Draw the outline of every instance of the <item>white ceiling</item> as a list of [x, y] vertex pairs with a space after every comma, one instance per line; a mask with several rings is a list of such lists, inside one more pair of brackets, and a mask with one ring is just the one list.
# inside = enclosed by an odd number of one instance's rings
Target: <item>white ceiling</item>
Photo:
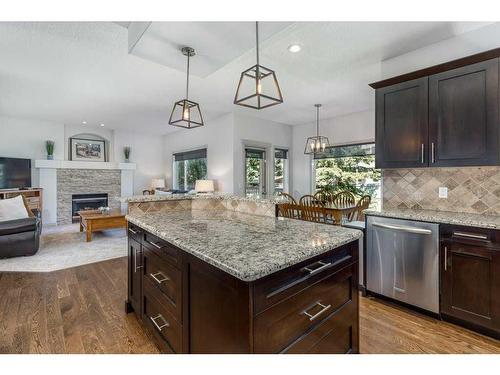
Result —
[[[251, 23], [193, 22], [180, 22], [151, 23], [144, 36], [155, 40], [157, 51], [141, 38], [129, 55], [128, 29], [135, 23], [90, 22], [44, 23], [0, 22], [0, 114], [74, 124], [86, 121], [91, 125], [105, 123], [107, 127], [161, 134], [176, 130], [167, 124], [173, 102], [184, 96], [185, 76], [181, 55], [176, 49], [190, 43], [201, 55], [192, 59], [192, 69], [198, 76], [191, 77], [191, 98], [199, 102], [206, 122], [231, 111], [294, 125], [310, 122], [314, 117], [313, 103], [322, 102], [322, 118], [341, 115], [373, 108], [373, 91], [366, 85], [380, 78], [380, 62], [487, 24], [474, 22], [351, 22], [261, 23], [261, 64], [275, 70], [284, 96], [284, 104], [260, 111], [233, 106], [233, 98], [240, 72], [255, 64], [255, 51], [253, 47], [254, 30]], [[293, 43], [301, 43], [302, 52], [290, 54], [286, 48]]]

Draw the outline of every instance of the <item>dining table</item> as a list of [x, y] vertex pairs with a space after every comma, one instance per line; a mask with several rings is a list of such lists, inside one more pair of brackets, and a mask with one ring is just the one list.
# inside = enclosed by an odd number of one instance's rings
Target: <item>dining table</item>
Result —
[[338, 205], [332, 202], [325, 202], [324, 207], [327, 217], [331, 215], [334, 220], [334, 224], [338, 225], [342, 225], [344, 221], [348, 218], [349, 214], [355, 211], [357, 208], [356, 204], [350, 205]]

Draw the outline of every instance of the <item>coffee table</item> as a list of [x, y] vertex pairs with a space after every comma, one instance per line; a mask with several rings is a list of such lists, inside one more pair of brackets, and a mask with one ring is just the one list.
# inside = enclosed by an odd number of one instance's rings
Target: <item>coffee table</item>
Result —
[[126, 228], [127, 224], [124, 213], [119, 209], [114, 209], [105, 214], [97, 210], [92, 210], [78, 211], [78, 215], [80, 216], [80, 232], [86, 231], [86, 241], [89, 242], [92, 240], [92, 233], [95, 232], [109, 229]]

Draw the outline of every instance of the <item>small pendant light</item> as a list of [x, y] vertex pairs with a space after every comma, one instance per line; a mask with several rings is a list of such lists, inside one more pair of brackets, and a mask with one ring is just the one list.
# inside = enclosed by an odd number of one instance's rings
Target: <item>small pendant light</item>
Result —
[[315, 155], [324, 152], [326, 148], [330, 146], [328, 138], [324, 136], [319, 135], [319, 110], [322, 104], [315, 104], [316, 110], [316, 136], [311, 137], [307, 138], [305, 147], [304, 154], [310, 154]]
[[282, 103], [283, 99], [281, 91], [274, 71], [260, 65], [259, 54], [259, 45], [258, 22], [256, 22], [256, 63], [257, 64], [242, 72], [240, 78], [234, 100], [234, 104], [256, 109], [258, 110]]
[[183, 47], [181, 51], [187, 58], [187, 69], [186, 92], [185, 98], [175, 103], [172, 110], [169, 121], [170, 125], [181, 127], [189, 129], [199, 127], [204, 125], [202, 115], [199, 106], [199, 104], [193, 101], [189, 100], [189, 79], [190, 57], [195, 56], [195, 50], [190, 47]]

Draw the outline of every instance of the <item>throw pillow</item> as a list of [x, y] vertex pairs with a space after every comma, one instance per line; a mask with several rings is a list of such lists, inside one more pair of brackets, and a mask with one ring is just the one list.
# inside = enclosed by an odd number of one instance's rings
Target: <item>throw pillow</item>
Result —
[[23, 197], [20, 195], [13, 198], [7, 199], [0, 199], [0, 221], [6, 221], [20, 219], [29, 217], [28, 212], [24, 204]]
[[23, 203], [28, 213], [28, 215], [30, 218], [34, 218], [35, 216], [31, 209], [30, 208], [27, 200], [25, 196], [23, 195], [21, 195], [23, 199]]

